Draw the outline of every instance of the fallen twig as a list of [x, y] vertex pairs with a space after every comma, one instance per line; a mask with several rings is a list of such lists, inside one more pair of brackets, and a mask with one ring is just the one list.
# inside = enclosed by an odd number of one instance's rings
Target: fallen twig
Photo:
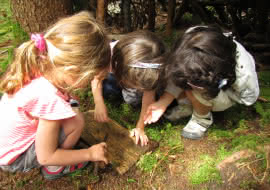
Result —
[[246, 167], [246, 166], [259, 161], [264, 160], [264, 158], [259, 158], [261, 159], [257, 159], [247, 163], [242, 163], [244, 164], [240, 165], [239, 169], [242, 169], [240, 168]]
[[5, 50], [0, 52], [0, 56], [1, 55], [5, 53], [8, 52], [8, 49]]
[[247, 167], [251, 173], [253, 177], [256, 181], [260, 183], [260, 180], [252, 170], [250, 167], [250, 165], [247, 165]]
[[266, 169], [264, 173], [264, 175], [260, 182], [260, 184], [261, 184], [265, 183], [266, 179], [268, 179], [270, 167], [270, 153], [269, 148], [266, 152], [266, 159], [267, 165]]
[[264, 182], [268, 179], [270, 168], [270, 151], [268, 148], [266, 151], [266, 159], [267, 165], [265, 170], [262, 179], [259, 179], [250, 167], [250, 164], [256, 162], [254, 161], [262, 160], [264, 159], [260, 159], [253, 161], [255, 162], [251, 162], [246, 165], [247, 167], [250, 171], [253, 176], [254, 179], [260, 184], [266, 183]]
[[150, 175], [150, 184], [152, 187], [151, 183], [152, 185], [152, 179], [154, 175], [156, 169], [161, 163], [161, 162], [165, 160], [165, 159], [171, 151], [178, 148], [182, 146], [183, 145], [179, 145], [172, 148], [173, 149], [168, 150], [162, 158], [162, 159], [159, 160], [159, 161], [155, 166], [153, 170]]
[[265, 103], [270, 101], [260, 96], [259, 98], [258, 96], [258, 100], [262, 102], [266, 102]]

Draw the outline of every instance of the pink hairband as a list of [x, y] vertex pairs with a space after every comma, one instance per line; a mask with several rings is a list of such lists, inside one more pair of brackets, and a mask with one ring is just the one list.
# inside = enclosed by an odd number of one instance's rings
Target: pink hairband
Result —
[[46, 42], [44, 38], [43, 34], [32, 34], [31, 37], [31, 41], [32, 39], [35, 43], [35, 47], [38, 48], [41, 53], [45, 51], [46, 51]]

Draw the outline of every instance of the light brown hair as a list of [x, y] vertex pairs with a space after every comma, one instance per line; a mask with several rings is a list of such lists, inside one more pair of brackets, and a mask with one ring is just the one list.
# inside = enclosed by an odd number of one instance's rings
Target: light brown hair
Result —
[[[110, 59], [110, 50], [109, 41], [103, 27], [94, 20], [89, 13], [84, 11], [69, 17], [60, 19], [58, 22], [53, 25], [44, 33], [44, 37], [47, 51], [41, 53], [35, 45], [34, 41], [30, 40], [22, 44], [15, 50], [14, 59], [7, 70], [0, 83], [0, 89], [8, 94], [12, 94], [28, 83], [32, 80], [40, 76], [43, 76], [49, 80], [58, 88], [65, 90], [71, 90], [90, 83], [94, 76], [105, 70], [108, 66]], [[77, 81], [72, 86], [68, 86], [58, 75], [63, 74]]]
[[[155, 90], [162, 80], [161, 74], [163, 70], [163, 63], [165, 63], [165, 47], [163, 43], [154, 33], [147, 31], [137, 31], [128, 34], [124, 37], [117, 43], [113, 49], [112, 64], [112, 68], [115, 74], [116, 78], [119, 82], [122, 87], [127, 88], [127, 87], [134, 88], [144, 91], [145, 90]], [[141, 68], [131, 67], [131, 65], [141, 62], [151, 64], [161, 64], [160, 68]]]

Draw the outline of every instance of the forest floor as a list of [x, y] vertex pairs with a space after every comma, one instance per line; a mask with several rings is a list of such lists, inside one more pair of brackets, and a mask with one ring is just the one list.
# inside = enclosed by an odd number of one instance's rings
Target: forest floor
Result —
[[[159, 142], [159, 146], [155, 151], [147, 153], [141, 157], [139, 161], [124, 174], [120, 175], [111, 168], [106, 168], [100, 172], [100, 176], [93, 175], [93, 164], [81, 171], [76, 172], [60, 179], [51, 181], [44, 179], [40, 173], [39, 169], [35, 169], [27, 173], [11, 173], [0, 171], [0, 190], [5, 189], [22, 189], [29, 190], [38, 189], [83, 190], [83, 189], [92, 190], [193, 190], [270, 190], [270, 102], [270, 70], [260, 69], [258, 73], [261, 91], [261, 98], [253, 105], [248, 107], [237, 105], [223, 112], [213, 114], [215, 123], [209, 130], [206, 136], [200, 140], [190, 140], [182, 138], [180, 134], [182, 129], [188, 121], [189, 118], [173, 123], [163, 118], [158, 123], [147, 126], [146, 131], [150, 139]], [[16, 41], [25, 39], [25, 35], [14, 35], [14, 29], [17, 25], [10, 21], [10, 15], [7, 11], [7, 1], [0, 2], [0, 61], [1, 67], [0, 73], [5, 70], [5, 66], [10, 59], [13, 47]], [[139, 108], [134, 108], [120, 101], [116, 103], [107, 102], [110, 117], [129, 129], [134, 128], [139, 114]], [[93, 100], [91, 95], [90, 88], [78, 93], [77, 96], [81, 99], [82, 111], [86, 111], [93, 108]], [[158, 33], [166, 43], [175, 40], [164, 36], [161, 31]], [[176, 30], [175, 34], [180, 33]]]

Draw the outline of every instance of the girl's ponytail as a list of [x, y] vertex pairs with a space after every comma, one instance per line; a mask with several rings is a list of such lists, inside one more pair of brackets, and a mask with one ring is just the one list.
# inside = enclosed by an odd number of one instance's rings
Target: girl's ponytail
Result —
[[33, 79], [40, 75], [40, 70], [43, 66], [39, 63], [42, 62], [45, 57], [41, 55], [39, 49], [37, 48], [34, 40], [30, 40], [22, 44], [17, 48], [15, 50], [14, 55], [14, 59], [10, 65], [9, 66], [0, 83], [0, 90], [9, 94], [11, 94], [15, 93], [15, 92]]
[[[32, 80], [40, 76], [43, 76], [59, 89], [68, 91], [83, 87], [89, 84], [92, 79], [98, 74], [107, 70], [110, 60], [110, 50], [109, 41], [105, 29], [92, 18], [89, 12], [85, 12], [85, 11], [65, 18], [62, 18], [48, 29], [43, 35], [35, 34], [31, 36], [31, 40], [22, 44], [19, 48], [16, 49], [13, 62], [9, 67], [2, 79], [0, 83], [0, 90], [9, 94], [13, 94]], [[72, 80], [72, 85], [66, 83], [65, 78]]]

